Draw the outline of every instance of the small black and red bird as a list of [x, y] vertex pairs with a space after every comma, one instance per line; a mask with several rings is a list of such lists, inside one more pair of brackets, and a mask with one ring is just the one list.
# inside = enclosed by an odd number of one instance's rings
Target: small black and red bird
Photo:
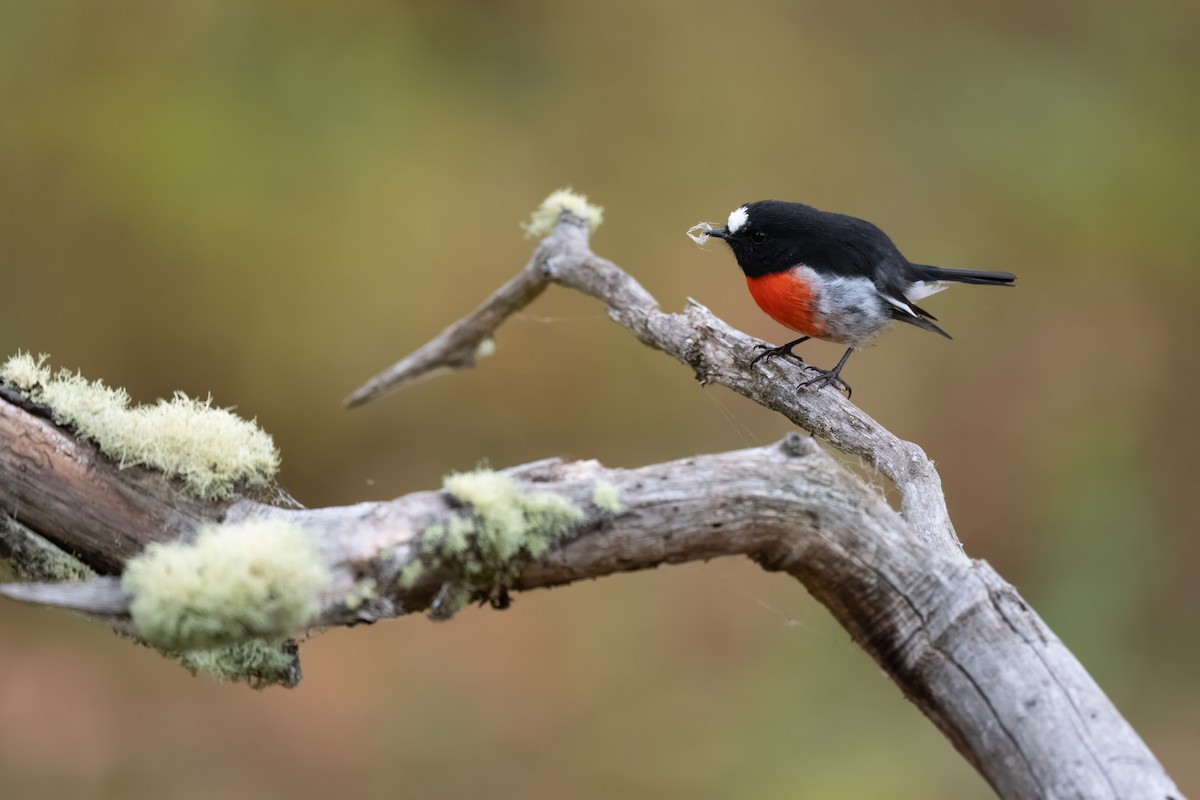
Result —
[[778, 347], [766, 348], [751, 361], [751, 366], [762, 358], [785, 355], [800, 359], [791, 349], [812, 337], [849, 346], [832, 371], [806, 366], [820, 374], [799, 386], [819, 388], [830, 385], [851, 391], [839, 376], [851, 353], [897, 320], [951, 338], [916, 302], [945, 288], [948, 283], [1011, 285], [1017, 277], [1007, 272], [942, 268], [909, 262], [882, 229], [860, 218], [823, 211], [800, 203], [766, 200], [740, 206], [729, 214], [726, 227], [703, 231], [708, 235], [723, 239], [733, 252], [746, 277], [750, 293], [760, 308], [777, 322], [801, 334], [799, 338]]

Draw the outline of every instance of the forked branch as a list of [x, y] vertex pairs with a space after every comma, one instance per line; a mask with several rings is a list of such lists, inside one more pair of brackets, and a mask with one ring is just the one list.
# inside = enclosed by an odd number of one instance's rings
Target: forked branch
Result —
[[589, 247], [587, 223], [564, 211], [552, 234], [543, 240], [520, 273], [468, 315], [451, 326], [435, 339], [366, 383], [347, 398], [347, 405], [357, 406], [404, 386], [434, 370], [474, 365], [472, 354], [511, 315], [521, 310], [551, 282], [592, 296], [605, 304], [609, 316], [648, 346], [664, 352], [692, 368], [699, 382], [723, 385], [779, 413], [843, 453], [860, 458], [894, 483], [900, 494], [902, 514], [929, 546], [941, 552], [962, 553], [946, 508], [939, 476], [920, 446], [901, 440], [840, 394], [831, 390], [797, 394], [795, 388], [804, 378], [801, 368], [783, 359], [764, 360], [747, 370], [761, 342], [727, 325], [704, 306], [691, 299], [681, 315], [662, 311], [656, 301], [634, 278], [613, 263], [594, 254]]

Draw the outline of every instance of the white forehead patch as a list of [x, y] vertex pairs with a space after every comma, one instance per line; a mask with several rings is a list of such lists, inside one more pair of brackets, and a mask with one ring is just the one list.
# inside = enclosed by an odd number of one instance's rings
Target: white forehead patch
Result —
[[746, 206], [741, 206], [730, 213], [727, 222], [727, 229], [731, 234], [735, 234], [748, 222], [748, 211]]

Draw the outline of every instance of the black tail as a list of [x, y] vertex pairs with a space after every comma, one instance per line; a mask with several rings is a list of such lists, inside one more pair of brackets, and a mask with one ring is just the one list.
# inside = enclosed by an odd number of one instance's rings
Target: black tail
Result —
[[983, 271], [960, 269], [950, 269], [927, 265], [913, 264], [922, 274], [922, 280], [938, 282], [953, 282], [970, 284], [993, 285], [1012, 285], [1016, 279], [1015, 274], [999, 271]]

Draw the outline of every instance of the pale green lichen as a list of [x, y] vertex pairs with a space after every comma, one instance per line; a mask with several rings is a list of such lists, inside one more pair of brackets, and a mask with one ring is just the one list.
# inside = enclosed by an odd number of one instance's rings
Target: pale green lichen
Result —
[[[557, 537], [567, 532], [584, 518], [583, 512], [563, 496], [547, 492], [526, 492], [509, 476], [488, 469], [449, 475], [444, 481], [444, 489], [458, 499], [472, 506], [475, 517], [474, 524], [462, 528], [474, 534], [472, 541], [485, 568], [502, 568], [523, 552], [535, 558], [543, 554]], [[452, 523], [448, 530], [448, 541], [454, 527]]]
[[150, 545], [143, 553], [127, 562], [121, 586], [131, 598], [130, 611], [136, 632], [151, 645], [173, 651], [222, 647], [252, 638], [283, 637], [308, 625], [318, 609], [318, 592], [329, 582], [329, 574], [318, 558], [312, 538], [301, 528], [286, 522], [266, 519], [202, 528], [194, 543], [173, 542]]
[[34, 401], [49, 408], [56, 423], [71, 425], [80, 436], [96, 443], [100, 450], [124, 467], [134, 465], [150, 467], [182, 480], [191, 491], [205, 499], [227, 498], [239, 488], [267, 485], [279, 469], [279, 454], [270, 436], [254, 424], [224, 409], [212, 407], [210, 398], [202, 402], [177, 392], [171, 400], [159, 400], [156, 404], [130, 407], [130, 399], [125, 390], [111, 388], [62, 369], [53, 375], [42, 356], [35, 360], [28, 354], [17, 354], [0, 366], [0, 379]]
[[256, 689], [261, 689], [275, 684], [290, 688], [298, 684], [300, 677], [298, 654], [295, 645], [287, 640], [273, 639], [254, 639], [225, 647], [207, 650], [194, 650], [176, 654], [180, 664], [194, 673], [202, 672], [222, 682], [244, 682]]
[[366, 602], [375, 599], [377, 595], [376, 590], [376, 581], [372, 578], [366, 578], [356, 585], [355, 588], [344, 597], [343, 602], [347, 609], [352, 611], [356, 610]]
[[27, 393], [37, 387], [51, 381], [51, 370], [44, 365], [48, 358], [48, 354], [40, 354], [35, 360], [31, 354], [18, 352], [15, 356], [10, 357], [0, 368], [0, 380], [21, 391]]
[[459, 558], [465, 555], [476, 531], [476, 526], [472, 520], [464, 517], [452, 517], [445, 527], [445, 535], [441, 545], [442, 552], [449, 556]]
[[592, 502], [600, 510], [612, 515], [617, 515], [623, 512], [624, 508], [620, 500], [618, 487], [606, 481], [598, 481], [593, 489]]
[[441, 548], [446, 536], [446, 526], [440, 523], [434, 523], [425, 528], [422, 533], [421, 540], [421, 548], [423, 554], [430, 555], [435, 555]]
[[401, 570], [398, 578], [398, 582], [401, 587], [405, 589], [411, 589], [425, 572], [425, 566], [419, 559], [415, 559], [404, 566]]
[[551, 233], [562, 211], [566, 211], [586, 222], [593, 233], [603, 221], [603, 208], [589, 203], [586, 196], [575, 192], [568, 188], [562, 188], [550, 194], [532, 214], [529, 221], [521, 224], [527, 238], [544, 237]]
[[496, 350], [496, 344], [493, 338], [489, 337], [482, 340], [475, 350], [475, 358], [486, 358], [492, 356]]
[[[450, 616], [475, 593], [490, 594], [509, 585], [525, 561], [543, 555], [556, 540], [568, 533], [585, 518], [584, 512], [566, 498], [549, 492], [527, 492], [510, 476], [485, 469], [449, 475], [444, 481], [444, 490], [471, 508], [469, 515], [452, 517], [447, 522], [430, 525], [422, 532], [421, 559], [406, 566], [401, 573], [400, 584], [410, 586], [426, 568], [446, 570], [455, 578], [444, 585], [431, 606], [431, 615], [440, 619]], [[413, 564], [421, 565], [418, 573]]]

